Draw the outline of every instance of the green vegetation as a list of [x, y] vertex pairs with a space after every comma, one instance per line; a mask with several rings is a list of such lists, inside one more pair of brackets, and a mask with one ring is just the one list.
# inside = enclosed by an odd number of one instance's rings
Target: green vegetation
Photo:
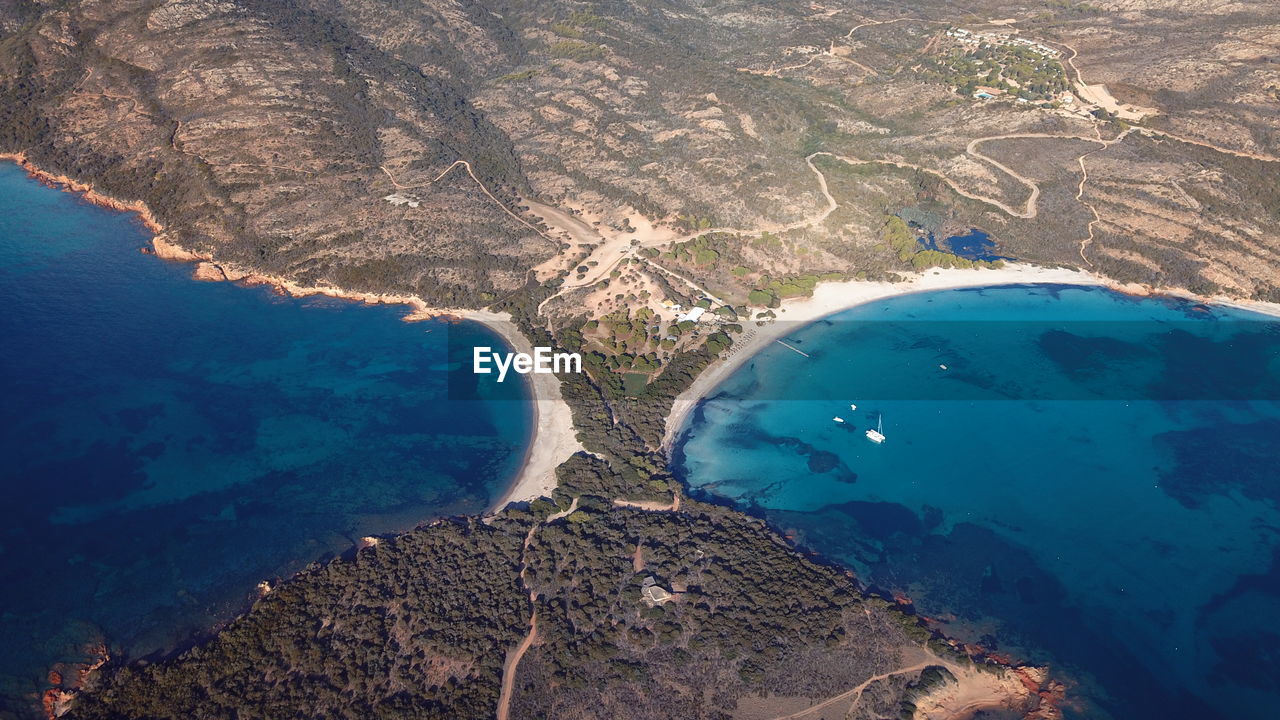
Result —
[[[659, 448], [671, 402], [735, 337], [733, 328], [701, 333], [633, 310], [597, 322], [533, 312], [561, 281], [524, 281], [546, 256], [541, 241], [492, 205], [460, 171], [433, 188], [416, 214], [384, 208], [383, 162], [412, 184], [465, 157], [484, 186], [517, 213], [520, 198], [586, 192], [661, 219], [680, 209], [679, 228], [704, 235], [670, 252], [684, 276], [725, 280], [744, 323], [770, 317], [784, 298], [808, 295], [829, 268], [892, 280], [893, 270], [968, 263], [953, 255], [920, 249], [909, 223], [886, 217], [882, 243], [855, 243], [837, 227], [874, 231], [851, 209], [892, 208], [948, 194], [919, 174], [817, 158], [842, 206], [821, 228], [747, 238], [705, 235], [714, 226], [744, 227], [796, 197], [778, 187], [812, 188], [812, 176], [794, 154], [823, 149], [882, 158], [887, 147], [927, 165], [939, 138], [971, 137], [1003, 120], [987, 116], [977, 125], [917, 94], [916, 52], [925, 35], [885, 27], [875, 51], [857, 55], [879, 72], [869, 83], [819, 83], [751, 75], [736, 68], [764, 57], [704, 12], [652, 12], [633, 3], [600, 3], [590, 11], [543, 3], [507, 3], [482, 25], [468, 25], [466, 11], [402, 27], [404, 1], [334, 13], [325, 5], [252, 1], [247, 22], [224, 14], [151, 36], [135, 13], [100, 13], [92, 5], [20, 3], [0, 11], [9, 38], [0, 49], [0, 148], [27, 151], [37, 163], [91, 182], [107, 193], [145, 201], [182, 241], [268, 273], [370, 291], [412, 292], [442, 306], [487, 304], [511, 313], [535, 344], [585, 351], [589, 373], [562, 378], [585, 454], [564, 463], [555, 500], [504, 513], [492, 523], [446, 522], [300, 574], [214, 638], [171, 661], [112, 669], [79, 717], [248, 717], [251, 704], [265, 717], [492, 717], [501, 660], [523, 633], [536, 603], [540, 641], [520, 667], [512, 717], [565, 717], [569, 708], [598, 708], [598, 716], [715, 717], [730, 715], [742, 694], [797, 690], [817, 697], [853, 688], [896, 654], [901, 638], [928, 635], [909, 619], [861, 596], [839, 571], [813, 566], [754, 519], [687, 500], [678, 514], [615, 509], [613, 498], [669, 501], [678, 487]], [[1270, 238], [1279, 205], [1270, 165], [1134, 135], [1107, 150], [1120, 172], [1151, 159], [1221, 170], [1223, 179], [1182, 183], [1212, 227], [1258, 226]], [[214, 102], [200, 109], [205, 130], [179, 132], [194, 100], [170, 81], [228, 71], [208, 58], [242, 59], [250, 47], [275, 88], [307, 87], [307, 104], [252, 105], [250, 99], [274, 97], [250, 70], [225, 104], [231, 117], [295, 117], [315, 133], [229, 132], [212, 138], [218, 147], [246, 148], [236, 162], [261, 162], [248, 148], [261, 147], [311, 174], [229, 168], [200, 145], [207, 128], [232, 127]], [[1061, 64], [1000, 45], [926, 59], [925, 73], [967, 93], [984, 83], [1034, 101], [1065, 87]], [[1091, 262], [1111, 277], [1212, 290], [1201, 261], [1160, 242], [1113, 233], [1101, 222]], [[997, 230], [1029, 259], [1076, 262], [1076, 248], [1053, 239], [1082, 209], [1047, 191], [1036, 224], [1007, 219]], [[654, 143], [654, 133], [683, 126], [713, 88], [724, 105], [752, 117], [764, 141], [680, 136]], [[622, 76], [638, 76], [652, 91], [633, 95], [596, 80], [605, 64], [585, 70], [565, 61], [532, 68], [540, 55], [615, 62]], [[1193, 242], [1258, 261], [1232, 264], [1266, 280], [1271, 267], [1249, 241], [1214, 234]], [[1219, 94], [1160, 92], [1160, 107], [1220, 120]], [[638, 583], [648, 576], [683, 595], [679, 602], [653, 609], [637, 603]], [[1156, 193], [1121, 192], [1112, 176], [1097, 207], [1166, 202]], [[580, 510], [536, 533], [526, 554], [519, 547], [535, 521], [568, 504], [579, 497]], [[1112, 56], [1133, 66], [1132, 78], [1160, 76], [1136, 49]], [[596, 124], [585, 133], [539, 119], [541, 112]], [[95, 98], [102, 89], [137, 100], [136, 112], [98, 110], [129, 105]], [[979, 216], [957, 201], [939, 210], [946, 222]], [[156, 72], [111, 59], [121, 42]], [[1056, 14], [1093, 12], [1086, 3], [1046, 0]], [[823, 37], [796, 17], [785, 13], [788, 35]], [[740, 206], [716, 204], [725, 187], [740, 188]], [[1238, 94], [1252, 90], [1237, 74], [1217, 85]], [[306, 177], [311, 206], [299, 215], [298, 189]], [[383, 43], [389, 25], [412, 41]], [[1262, 139], [1266, 129], [1238, 117], [1242, 128]], [[762, 32], [781, 29], [766, 13], [759, 17]], [[912, 688], [928, 687], [942, 676], [927, 672]], [[527, 563], [534, 602], [517, 573]], [[651, 166], [652, 184], [627, 182]], [[1280, 300], [1270, 281], [1253, 291]], [[534, 126], [506, 132], [527, 114]], [[449, 44], [465, 37], [479, 53]]]
[[711, 228], [715, 223], [711, 217], [701, 217], [691, 214], [678, 214], [675, 223], [676, 227], [686, 231], [703, 230]]
[[649, 378], [647, 374], [640, 372], [632, 372], [623, 374], [623, 395], [634, 397], [641, 395], [647, 385]]
[[566, 39], [553, 42], [547, 47], [552, 57], [581, 61], [598, 59], [604, 56], [604, 46], [574, 40]]
[[918, 242], [915, 234], [904, 220], [896, 216], [886, 216], [882, 231], [882, 237], [891, 249], [895, 251], [899, 259], [904, 262], [910, 261], [912, 257], [918, 249]]
[[518, 575], [521, 544], [526, 525], [514, 520], [495, 526], [464, 520], [439, 523], [363, 549], [351, 559], [315, 564], [256, 603], [251, 611], [207, 642], [166, 663], [122, 667], [107, 675], [98, 691], [81, 698], [71, 718], [239, 718], [252, 711], [255, 717], [399, 718], [490, 717], [497, 700], [503, 652], [522, 638], [530, 609]]
[[553, 23], [550, 27], [552, 32], [562, 37], [574, 39], [582, 39], [586, 33], [570, 24], [561, 22], [563, 23]]
[[971, 96], [981, 87], [993, 88], [1014, 97], [1032, 101], [1050, 101], [1071, 88], [1065, 69], [1057, 58], [1023, 45], [982, 41], [977, 48], [959, 47], [941, 56], [928, 59], [925, 66], [927, 75], [957, 89], [962, 96]]
[[765, 277], [761, 279], [766, 281], [763, 285], [752, 290], [748, 293], [748, 303], [753, 306], [778, 307], [783, 299], [797, 297], [807, 297], [812, 295], [815, 288], [820, 281], [846, 279], [843, 273], [828, 273], [823, 275], [811, 274], [804, 274], [772, 279]]
[[915, 233], [912, 229], [902, 218], [895, 216], [886, 216], [882, 230], [882, 237], [889, 249], [896, 253], [899, 260], [905, 263], [909, 262], [916, 271], [934, 267], [955, 268], [1000, 267], [1004, 265], [1003, 261], [995, 261], [969, 260], [950, 253], [927, 249], [921, 249]]
[[1077, 2], [1074, 0], [1046, 0], [1047, 7], [1054, 11], [1055, 15], [1079, 16], [1088, 15], [1096, 15], [1105, 12], [1103, 8], [1094, 5], [1086, 2]]
[[662, 254], [662, 257], [679, 262], [705, 266], [714, 265], [720, 257], [720, 253], [715, 247], [721, 240], [710, 235], [703, 235], [685, 242], [674, 244], [672, 249]]
[[717, 332], [709, 336], [706, 341], [705, 346], [708, 352], [717, 355], [732, 345], [733, 341], [725, 332]]
[[758, 289], [751, 290], [748, 296], [748, 303], [754, 306], [777, 307], [781, 304], [777, 295], [767, 289]]
[[914, 255], [911, 259], [912, 266], [918, 271], [932, 267], [957, 268], [971, 268], [981, 266], [996, 266], [995, 263], [1003, 264], [1000, 260], [993, 263], [987, 263], [983, 261], [974, 261], [959, 257], [953, 254], [932, 250], [922, 250]]
[[[537, 592], [540, 634], [545, 623], [550, 641], [531, 650], [522, 662], [512, 710], [515, 717], [570, 717], [583, 707], [596, 708], [600, 717], [716, 717], [728, 714], [745, 694], [790, 693], [819, 697], [837, 694], [897, 661], [889, 649], [910, 642], [902, 624], [882, 601], [862, 599], [840, 573], [807, 563], [779, 542], [758, 522], [693, 502], [688, 513], [656, 513], [614, 508], [591, 500], [581, 512], [591, 516], [587, 523], [554, 523], [541, 531], [529, 563], [530, 586]], [[648, 609], [640, 600], [641, 587], [647, 577], [679, 595], [678, 601]], [[871, 634], [856, 629], [871, 617], [879, 629]], [[691, 694], [686, 690], [691, 680], [708, 690]], [[638, 552], [644, 567], [637, 572], [633, 559]], [[560, 600], [571, 588], [575, 603]]]
[[533, 68], [503, 74], [495, 80], [500, 83], [513, 83], [525, 81], [533, 78], [539, 73], [539, 69]]
[[[489, 524], [468, 520], [435, 523], [322, 566], [313, 566], [260, 601], [213, 639], [170, 660], [146, 666], [112, 666], [67, 717], [75, 719], [168, 718], [191, 720], [312, 717], [399, 720], [494, 717], [505, 656], [527, 634], [530, 615], [537, 613], [538, 639], [519, 662], [510, 709], [512, 717], [571, 717], [582, 708], [597, 708], [601, 717], [719, 717], [733, 710], [741, 697], [783, 692], [818, 697], [833, 695], [898, 667], [900, 648], [916, 642], [919, 622], [877, 598], [863, 596], [844, 572], [805, 560], [760, 522], [731, 510], [686, 500], [680, 513], [648, 512], [611, 504], [618, 478], [609, 462], [581, 453], [560, 467], [556, 498], [502, 513]], [[641, 586], [650, 579], [679, 600], [650, 608], [641, 601]], [[567, 507], [575, 496], [579, 509], [558, 521], [540, 524], [549, 513]], [[689, 680], [701, 678], [708, 692], [686, 693]], [[916, 686], [929, 687], [941, 680], [936, 673], [919, 677]], [[660, 482], [648, 490], [670, 494], [670, 487]], [[902, 701], [917, 696], [902, 689]]]
[[596, 30], [603, 30], [609, 26], [610, 21], [590, 10], [575, 10], [570, 13], [564, 24], [578, 28], [588, 28]]

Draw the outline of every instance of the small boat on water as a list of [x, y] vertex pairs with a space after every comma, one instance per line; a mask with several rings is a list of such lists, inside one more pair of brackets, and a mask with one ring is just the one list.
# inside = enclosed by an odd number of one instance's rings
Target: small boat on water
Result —
[[857, 409], [857, 405], [855, 404], [850, 404], [850, 406], [849, 406], [851, 411], [856, 411]]
[[832, 418], [834, 422], [837, 423], [843, 424], [845, 422], [844, 419], [838, 416], [836, 416]]
[[879, 417], [877, 427], [876, 429], [868, 429], [865, 434], [868, 439], [875, 443], [880, 444], [884, 442], [886, 438], [883, 432], [883, 419], [882, 414]]
[[939, 367], [942, 370], [948, 370], [948, 369], [947, 365], [943, 364], [940, 364]]

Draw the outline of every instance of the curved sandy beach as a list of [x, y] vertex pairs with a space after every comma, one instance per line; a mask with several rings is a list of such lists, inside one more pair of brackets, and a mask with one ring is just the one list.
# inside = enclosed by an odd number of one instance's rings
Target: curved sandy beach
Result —
[[[162, 258], [197, 263], [193, 276], [196, 280], [222, 280], [271, 285], [281, 292], [298, 297], [320, 295], [372, 304], [394, 304], [407, 306], [411, 309], [404, 319], [409, 322], [440, 318], [456, 318], [480, 323], [499, 335], [517, 352], [533, 353], [532, 344], [518, 329], [508, 314], [482, 310], [432, 307], [418, 296], [358, 292], [331, 286], [304, 286], [279, 278], [260, 275], [229, 264], [220, 264], [211, 259], [180, 248], [161, 235], [153, 239], [155, 254]], [[513, 502], [523, 502], [550, 495], [556, 486], [555, 469], [575, 452], [583, 449], [577, 440], [571, 412], [561, 393], [559, 379], [550, 374], [531, 374], [526, 376], [530, 381], [535, 420], [524, 461], [514, 480], [488, 510], [493, 513]]]
[[[528, 501], [541, 497], [549, 497], [557, 484], [555, 469], [576, 452], [584, 449], [577, 439], [571, 412], [561, 393], [559, 380], [554, 374], [531, 374], [526, 376], [530, 380], [535, 421], [529, 447], [521, 470], [507, 490], [490, 508], [493, 513], [511, 503]], [[509, 315], [482, 310], [470, 310], [456, 313], [462, 318], [482, 323], [502, 336], [517, 352], [533, 353], [531, 344], [512, 322]]]
[[1166, 295], [1191, 299], [1280, 317], [1280, 304], [1194, 296], [1183, 291], [1122, 285], [1101, 276], [1082, 270], [1044, 267], [1019, 263], [1010, 263], [1000, 268], [952, 269], [933, 269], [914, 275], [902, 283], [855, 281], [819, 284], [811, 297], [785, 301], [777, 312], [778, 319], [763, 326], [746, 325], [749, 337], [737, 336], [729, 355], [704, 371], [689, 388], [677, 397], [667, 418], [662, 448], [670, 453], [686, 419], [702, 398], [708, 395], [733, 372], [763, 348], [797, 330], [800, 326], [832, 314], [874, 301], [913, 293], [949, 289], [1027, 284], [1056, 284], [1104, 287], [1135, 295]]
[[[320, 295], [372, 304], [401, 304], [410, 307], [406, 322], [441, 317], [455, 317], [481, 323], [500, 335], [518, 352], [532, 352], [530, 343], [513, 324], [509, 315], [482, 310], [433, 308], [418, 296], [360, 292], [332, 286], [305, 286], [280, 278], [268, 276], [228, 263], [219, 262], [209, 255], [184, 248], [166, 235], [163, 228], [143, 202], [119, 200], [97, 192], [91, 184], [81, 183], [67, 177], [46, 172], [32, 163], [21, 153], [0, 155], [0, 161], [12, 161], [41, 181], [80, 194], [88, 201], [114, 210], [137, 213], [145, 226], [153, 233], [152, 246], [155, 255], [162, 259], [194, 263], [193, 279], [205, 281], [240, 281], [250, 284], [268, 284], [287, 294], [298, 297]], [[528, 450], [519, 473], [490, 509], [494, 512], [512, 502], [527, 501], [550, 495], [556, 486], [555, 468], [582, 447], [577, 441], [571, 413], [561, 394], [559, 380], [553, 375], [532, 374], [531, 378], [535, 417], [535, 423]]]
[[[270, 284], [281, 292], [298, 297], [320, 295], [372, 304], [404, 304], [411, 309], [404, 319], [411, 322], [444, 317], [449, 317], [481, 323], [499, 335], [517, 352], [533, 353], [532, 344], [518, 329], [508, 314], [482, 310], [432, 307], [418, 296], [358, 292], [332, 286], [304, 286], [284, 279], [261, 275], [230, 264], [220, 264], [210, 258], [181, 248], [160, 234], [153, 239], [155, 254], [162, 258], [195, 263], [194, 279], [239, 281], [251, 284]], [[523, 464], [514, 480], [488, 510], [493, 513], [513, 502], [523, 502], [550, 495], [556, 486], [555, 468], [583, 447], [577, 440], [571, 412], [561, 393], [559, 379], [550, 374], [530, 374], [534, 418], [534, 425]]]
[[[669, 452], [686, 417], [703, 397], [763, 347], [795, 330], [797, 326], [868, 302], [911, 293], [947, 289], [1036, 283], [1110, 287], [1122, 292], [1141, 295], [1159, 294], [1186, 298], [1280, 317], [1280, 304], [1219, 297], [1199, 297], [1178, 289], [1123, 285], [1086, 271], [1012, 263], [997, 269], [931, 269], [898, 283], [858, 281], [819, 284], [811, 297], [785, 301], [778, 311], [779, 321], [749, 328], [747, 337], [737, 336], [730, 354], [703, 372], [687, 390], [676, 398], [667, 418], [662, 448]], [[506, 314], [482, 310], [434, 308], [418, 296], [360, 292], [332, 286], [304, 286], [281, 278], [266, 276], [182, 247], [167, 237], [162, 226], [143, 203], [112, 198], [95, 191], [94, 186], [43, 171], [21, 154], [0, 154], [0, 159], [15, 162], [40, 180], [82, 194], [88, 201], [117, 210], [136, 212], [154, 236], [152, 243], [156, 257], [194, 263], [193, 277], [198, 280], [241, 281], [251, 284], [269, 284], [293, 296], [321, 295], [373, 304], [403, 304], [411, 308], [407, 321], [449, 316], [482, 323], [503, 337], [518, 352], [532, 352], [531, 344]], [[530, 445], [519, 473], [490, 509], [492, 513], [511, 503], [528, 501], [550, 495], [556, 486], [555, 469], [574, 453], [584, 449], [577, 439], [571, 410], [561, 395], [559, 379], [552, 375], [531, 374], [535, 419]]]

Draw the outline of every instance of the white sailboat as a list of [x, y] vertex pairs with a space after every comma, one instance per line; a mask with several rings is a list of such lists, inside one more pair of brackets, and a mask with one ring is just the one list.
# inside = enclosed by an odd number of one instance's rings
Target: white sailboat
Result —
[[856, 411], [857, 409], [857, 405], [855, 404], [850, 404], [850, 406], [849, 406], [851, 411]]
[[844, 419], [838, 416], [834, 416], [836, 417], [833, 417], [833, 421], [837, 423], [845, 423]]
[[877, 444], [883, 443], [886, 438], [883, 432], [883, 418], [881, 413], [878, 419], [878, 424], [876, 429], [868, 429], [865, 434], [868, 439]]

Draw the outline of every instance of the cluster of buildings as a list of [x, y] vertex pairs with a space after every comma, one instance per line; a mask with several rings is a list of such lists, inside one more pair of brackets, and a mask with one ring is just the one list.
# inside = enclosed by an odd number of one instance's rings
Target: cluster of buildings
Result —
[[[978, 86], [973, 93], [973, 98], [981, 100], [989, 100], [998, 98], [1007, 94], [1003, 89], [986, 86]], [[1061, 105], [1069, 108], [1075, 105], [1076, 99], [1075, 95], [1069, 91], [1064, 91], [1047, 100], [1039, 101], [1042, 103], [1057, 102]], [[1017, 98], [1018, 102], [1025, 103], [1029, 101], [1024, 98]]]
[[945, 34], [963, 45], [976, 48], [984, 44], [1023, 47], [1043, 56], [1054, 58], [1059, 57], [1061, 53], [1057, 50], [1046, 45], [1017, 35], [1009, 32], [976, 32], [961, 28], [949, 28]]
[[[676, 317], [675, 323], [688, 321], [697, 323], [707, 311], [706, 307], [694, 306]], [[680, 313], [683, 309], [682, 305], [673, 302], [669, 300], [665, 300], [660, 304], [664, 309]]]

